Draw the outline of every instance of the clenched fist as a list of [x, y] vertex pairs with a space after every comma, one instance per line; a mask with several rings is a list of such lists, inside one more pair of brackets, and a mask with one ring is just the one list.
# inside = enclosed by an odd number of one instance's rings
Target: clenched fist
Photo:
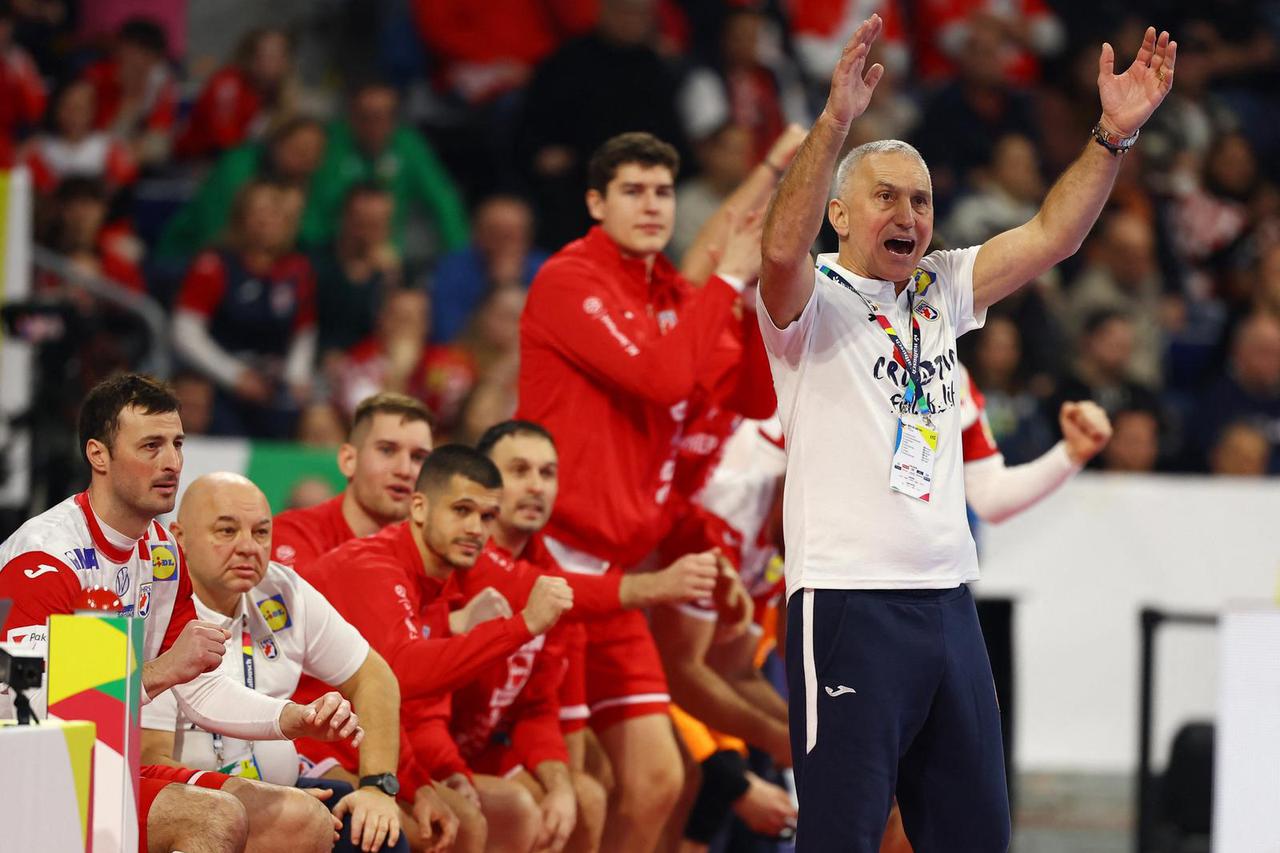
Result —
[[717, 551], [707, 551], [700, 553], [687, 554], [674, 561], [670, 566], [654, 575], [655, 580], [662, 580], [655, 603], [679, 603], [690, 602], [711, 597], [715, 591], [720, 570], [717, 561]]
[[495, 588], [490, 586], [483, 589], [478, 593], [460, 609], [450, 614], [449, 619], [451, 633], [456, 635], [468, 632], [477, 625], [491, 620], [508, 618], [513, 615], [511, 607], [505, 596]]
[[222, 660], [230, 633], [215, 623], [193, 620], [185, 625], [177, 639], [168, 651], [158, 657], [155, 662], [161, 665], [165, 687], [185, 684], [200, 675], [216, 669]]
[[538, 578], [531, 591], [522, 614], [531, 633], [536, 636], [544, 633], [552, 627], [564, 613], [571, 609], [573, 602], [573, 594], [572, 589], [564, 578], [545, 575]]
[[1084, 465], [1101, 451], [1109, 441], [1112, 433], [1112, 427], [1104, 410], [1093, 401], [1065, 402], [1060, 411], [1060, 423], [1068, 453], [1074, 463], [1078, 465]]

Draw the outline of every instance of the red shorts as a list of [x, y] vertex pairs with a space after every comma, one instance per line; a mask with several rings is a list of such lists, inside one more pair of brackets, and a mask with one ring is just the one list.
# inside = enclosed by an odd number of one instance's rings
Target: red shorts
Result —
[[139, 853], [147, 853], [147, 824], [150, 810], [159, 793], [170, 784], [178, 783], [218, 790], [232, 777], [218, 772], [194, 770], [189, 768], [160, 765], [145, 765], [140, 768], [140, 779], [138, 792], [139, 838]]
[[586, 621], [585, 690], [591, 726], [599, 731], [630, 718], [655, 714], [666, 714], [670, 700], [667, 683], [659, 654], [644, 615], [638, 611], [629, 610]]

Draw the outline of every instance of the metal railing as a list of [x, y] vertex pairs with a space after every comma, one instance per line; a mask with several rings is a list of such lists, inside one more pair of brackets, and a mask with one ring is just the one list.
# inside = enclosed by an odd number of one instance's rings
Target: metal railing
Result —
[[91, 274], [75, 266], [68, 258], [40, 245], [33, 245], [31, 258], [35, 269], [55, 275], [66, 281], [73, 282], [94, 296], [138, 317], [148, 330], [148, 348], [138, 367], [140, 371], [162, 378], [169, 378], [172, 370], [170, 342], [170, 320], [163, 307], [151, 296], [137, 293], [118, 282], [99, 274]]

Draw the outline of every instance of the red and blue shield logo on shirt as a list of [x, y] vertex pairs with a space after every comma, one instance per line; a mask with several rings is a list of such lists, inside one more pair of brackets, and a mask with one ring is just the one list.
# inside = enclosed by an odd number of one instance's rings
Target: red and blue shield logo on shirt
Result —
[[140, 618], [144, 618], [148, 615], [150, 608], [151, 587], [151, 583], [145, 583], [139, 586], [136, 608], [136, 615]]
[[934, 321], [938, 319], [939, 313], [933, 306], [926, 302], [920, 301], [915, 307], [913, 312], [927, 321]]
[[267, 636], [258, 642], [263, 652], [264, 656], [267, 660], [275, 660], [278, 655], [278, 649], [273, 636]]

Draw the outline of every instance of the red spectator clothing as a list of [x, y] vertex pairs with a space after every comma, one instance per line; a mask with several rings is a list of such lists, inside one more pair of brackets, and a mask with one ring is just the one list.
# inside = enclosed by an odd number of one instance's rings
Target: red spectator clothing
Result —
[[263, 130], [262, 102], [249, 77], [239, 67], [232, 65], [220, 69], [205, 84], [192, 108], [190, 116], [176, 143], [176, 153], [180, 156], [190, 158], [212, 157], [257, 135]]
[[57, 136], [41, 136], [32, 140], [26, 150], [25, 160], [32, 173], [33, 183], [40, 193], [52, 192], [61, 180], [71, 177], [86, 177], [101, 180], [110, 188], [115, 189], [132, 183], [137, 178], [137, 165], [127, 147], [103, 131], [95, 131], [79, 141], [73, 142]]
[[[432, 344], [424, 347], [419, 361], [409, 378], [405, 392], [423, 402], [445, 429], [457, 421], [463, 403], [477, 381], [478, 369], [474, 359], [467, 351], [457, 346]], [[350, 416], [361, 400], [385, 388], [389, 364], [382, 342], [376, 337], [370, 337], [349, 350], [339, 369], [337, 397], [339, 404]]]
[[35, 64], [24, 50], [13, 44], [0, 57], [0, 169], [8, 169], [14, 165], [16, 144], [20, 132], [35, 125], [44, 113], [46, 101], [46, 93], [43, 81]]
[[[925, 82], [939, 82], [954, 76], [956, 69], [953, 59], [964, 47], [964, 39], [969, 19], [974, 16], [988, 14], [997, 17], [1022, 19], [1031, 27], [1056, 26], [1057, 18], [1044, 0], [919, 0], [914, 18], [916, 66], [918, 76]], [[1004, 65], [1006, 79], [1013, 84], [1026, 85], [1036, 83], [1040, 74], [1039, 62], [1034, 54], [1024, 49], [1011, 49], [1005, 52]]]
[[[106, 59], [89, 66], [82, 76], [94, 87], [97, 107], [94, 125], [99, 129], [128, 133], [146, 130], [166, 132], [172, 129], [176, 120], [178, 101], [177, 87], [171, 73], [162, 65], [155, 66], [147, 79], [141, 103], [132, 107], [135, 114], [132, 121], [123, 112], [127, 108], [118, 62], [113, 59]], [[119, 127], [121, 121], [127, 121], [132, 127]]]
[[[548, 634], [535, 637], [504, 659], [492, 665], [454, 693], [450, 730], [461, 754], [474, 771], [500, 775], [519, 765], [533, 772], [542, 761], [569, 761], [559, 724], [558, 688], [564, 671], [563, 645], [557, 638], [564, 628], [558, 623]], [[517, 558], [490, 539], [475, 566], [459, 574], [460, 586], [468, 600], [487, 587], [493, 587], [507, 599], [513, 611], [523, 610], [532, 587], [542, 571], [536, 566]]]
[[[389, 526], [371, 537], [354, 539], [325, 554], [301, 572], [369, 642], [386, 659], [401, 685], [401, 721], [411, 745], [411, 754], [423, 772], [437, 779], [466, 769], [448, 732], [449, 694], [533, 639], [522, 615], [486, 622], [455, 638], [449, 634], [448, 617], [451, 602], [461, 596], [456, 573], [443, 583], [427, 576], [409, 521]], [[349, 743], [306, 743], [307, 756], [333, 756], [347, 769], [358, 765], [358, 755]], [[304, 676], [294, 700], [309, 701], [328, 689]]]
[[487, 3], [477, 4], [468, 0], [415, 0], [413, 7], [420, 36], [440, 65], [441, 82], [474, 104], [485, 101], [523, 84], [522, 77], [554, 50], [564, 38], [590, 30], [594, 17], [594, 3], [589, 0], [552, 0], [548, 2], [530, 3], [523, 0], [491, 0]]
[[860, 24], [874, 13], [878, 13], [885, 24], [878, 40], [879, 49], [897, 57], [897, 61], [886, 59], [888, 67], [905, 66], [906, 40], [905, 23], [900, 0], [792, 0], [788, 5], [790, 25], [798, 57], [805, 71], [813, 79], [827, 79], [834, 70], [845, 44]]
[[309, 508], [287, 510], [274, 517], [272, 531], [273, 559], [304, 574], [318, 558], [342, 544], [357, 537], [341, 512], [345, 492]]
[[959, 398], [962, 432], [961, 436], [963, 462], [966, 464], [999, 455], [1000, 451], [989, 423], [985, 409], [985, 398], [964, 364], [958, 362], [956, 369], [958, 374], [955, 383]]
[[176, 303], [177, 309], [192, 311], [207, 319], [211, 337], [229, 353], [285, 358], [295, 333], [315, 327], [316, 321], [315, 278], [308, 259], [299, 252], [278, 258], [264, 275], [252, 274], [235, 253], [219, 250], [203, 252], [195, 259], [182, 284]]
[[623, 567], [632, 566], [649, 553], [663, 534], [665, 506], [671, 489], [677, 448], [691, 397], [700, 384], [712, 381], [712, 353], [731, 315], [737, 292], [715, 276], [701, 289], [692, 288], [663, 255], [655, 259], [651, 279], [647, 281], [644, 261], [626, 258], [601, 228], [597, 227], [550, 258], [534, 279], [522, 317], [518, 417], [543, 424], [555, 438], [560, 454], [561, 488], [557, 509], [545, 533], [562, 544]]

